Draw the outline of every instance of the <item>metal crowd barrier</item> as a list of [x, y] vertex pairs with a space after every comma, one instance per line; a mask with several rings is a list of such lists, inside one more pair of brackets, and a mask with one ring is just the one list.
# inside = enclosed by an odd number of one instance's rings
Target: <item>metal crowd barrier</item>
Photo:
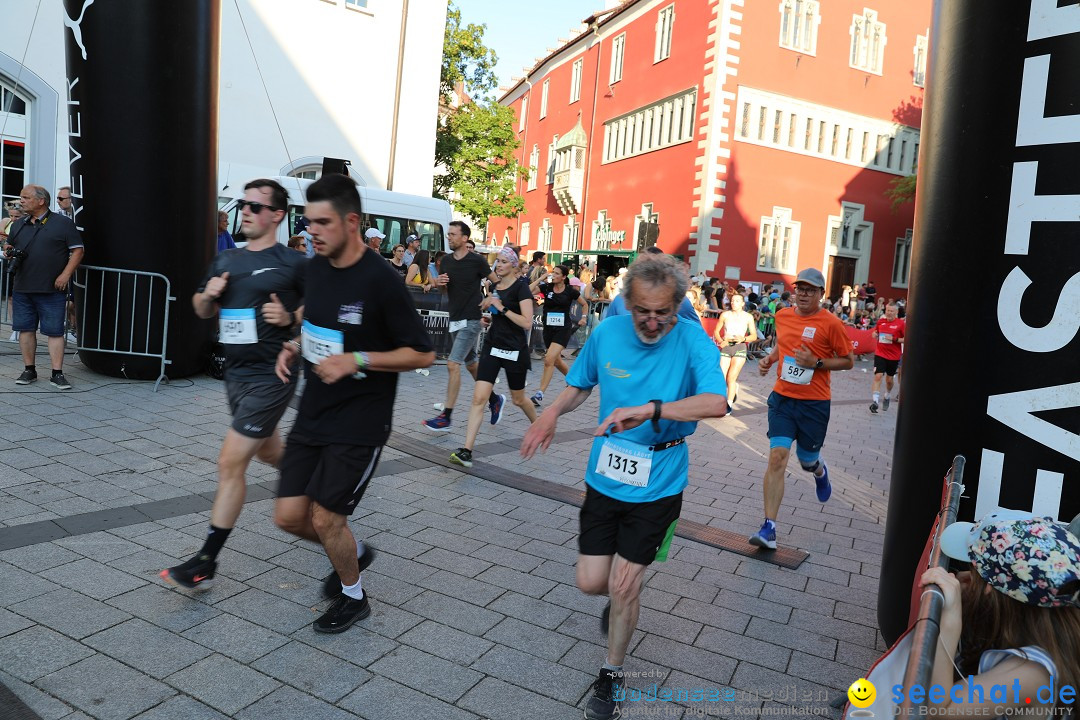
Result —
[[[944, 606], [944, 597], [937, 585], [932, 584], [924, 588], [921, 595], [915, 629], [912, 634], [911, 650], [904, 673], [903, 688], [929, 687], [939, 639], [941, 614]], [[935, 529], [927, 567], [946, 567], [949, 562], [940, 550], [940, 537], [945, 528], [956, 520], [961, 495], [963, 491], [963, 475], [966, 459], [959, 454], [954, 459], [945, 480], [942, 502]], [[914, 703], [908, 692], [897, 716], [901, 717], [926, 716], [926, 702]], [[915, 582], [922, 571], [917, 571]]]
[[[155, 358], [160, 359], [160, 373], [153, 387], [156, 393], [162, 380], [167, 380], [164, 369], [172, 362], [167, 357], [167, 344], [170, 303], [176, 300], [171, 291], [171, 282], [165, 275], [149, 272], [83, 265], [77, 268], [73, 283], [82, 293], [80, 305], [82, 310], [78, 334], [77, 350]], [[146, 303], [136, 302], [140, 292], [145, 293]], [[155, 317], [161, 322], [160, 329], [154, 325]], [[104, 309], [109, 305], [113, 311], [107, 315]], [[113, 300], [106, 305], [106, 297]], [[97, 340], [92, 345], [88, 340]]]
[[10, 303], [8, 299], [11, 295], [11, 287], [13, 279], [7, 271], [10, 260], [0, 254], [0, 323], [7, 324], [11, 323], [13, 319], [10, 312]]

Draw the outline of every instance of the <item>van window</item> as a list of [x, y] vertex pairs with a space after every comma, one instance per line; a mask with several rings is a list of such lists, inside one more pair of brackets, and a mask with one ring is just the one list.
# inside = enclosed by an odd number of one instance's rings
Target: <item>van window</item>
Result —
[[413, 223], [413, 228], [418, 234], [421, 241], [421, 249], [427, 250], [432, 254], [443, 249], [443, 233], [442, 226], [437, 223], [417, 221]]
[[439, 223], [422, 221], [413, 221], [403, 218], [367, 214], [363, 230], [373, 227], [378, 228], [386, 237], [383, 241], [381, 248], [382, 254], [389, 256], [394, 247], [404, 242], [406, 237], [412, 232], [417, 233], [421, 241], [421, 248], [433, 253], [444, 249], [444, 241], [443, 228]]
[[290, 205], [288, 210], [287, 223], [288, 232], [290, 236], [298, 233], [297, 221], [303, 216], [304, 210], [304, 206], [296, 205]]

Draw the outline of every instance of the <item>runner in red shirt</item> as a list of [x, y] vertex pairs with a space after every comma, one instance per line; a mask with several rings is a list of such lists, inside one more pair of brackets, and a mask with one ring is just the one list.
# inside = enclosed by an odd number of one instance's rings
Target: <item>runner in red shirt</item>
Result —
[[[891, 301], [885, 308], [885, 315], [879, 319], [872, 334], [877, 342], [874, 361], [874, 376], [872, 386], [872, 402], [869, 408], [872, 413], [877, 414], [880, 402], [883, 410], [889, 410], [894, 382], [894, 377], [897, 373], [902, 356], [902, 348], [905, 332], [905, 321], [898, 318], [898, 305]], [[882, 404], [880, 391], [882, 376], [885, 375], [886, 395]]]

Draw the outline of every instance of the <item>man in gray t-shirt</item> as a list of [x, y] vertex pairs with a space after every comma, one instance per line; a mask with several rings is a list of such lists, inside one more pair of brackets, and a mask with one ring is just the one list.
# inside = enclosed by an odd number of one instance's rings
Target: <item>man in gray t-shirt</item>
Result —
[[285, 189], [274, 180], [260, 179], [246, 184], [244, 199], [239, 201], [246, 248], [226, 250], [216, 256], [202, 285], [192, 298], [195, 314], [204, 319], [219, 318], [219, 340], [225, 348], [225, 387], [233, 421], [226, 434], [218, 461], [218, 487], [211, 513], [208, 537], [202, 549], [189, 562], [161, 571], [161, 577], [170, 583], [191, 589], [214, 577], [217, 557], [243, 508], [246, 488], [246, 469], [254, 456], [270, 465], [277, 466], [284, 450], [277, 428], [296, 386], [280, 382], [273, 369], [283, 344], [291, 339], [302, 316], [306, 257], [276, 242], [277, 228], [286, 215], [288, 199]]
[[38, 328], [47, 338], [52, 373], [50, 382], [56, 389], [67, 390], [72, 387], [63, 374], [62, 369], [65, 334], [64, 328], [68, 285], [84, 254], [83, 241], [73, 222], [61, 214], [49, 211], [50, 194], [43, 186], [29, 184], [21, 190], [20, 203], [25, 217], [10, 226], [5, 251], [9, 259], [9, 268], [15, 267], [12, 303], [14, 313], [12, 330], [18, 333], [25, 369], [15, 383], [26, 386], [37, 380], [35, 361]]

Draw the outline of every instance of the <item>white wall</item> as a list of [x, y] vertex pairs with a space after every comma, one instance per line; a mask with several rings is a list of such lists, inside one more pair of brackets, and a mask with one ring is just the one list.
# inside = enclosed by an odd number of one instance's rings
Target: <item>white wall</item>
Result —
[[[330, 157], [350, 159], [354, 176], [369, 187], [386, 188], [403, 0], [367, 0], [372, 11], [356, 11], [341, 0], [239, 0], [238, 4], [254, 50], [254, 58], [233, 0], [222, 0], [219, 100], [219, 188], [261, 175], [276, 175], [299, 159]], [[408, 0], [409, 8], [393, 190], [427, 196], [431, 193], [440, 65], [447, 4], [445, 0]], [[36, 7], [34, 2], [4, 2], [0, 52], [0, 73], [10, 85], [26, 51], [23, 80], [35, 76], [54, 89], [55, 136], [49, 139], [52, 177], [30, 177], [50, 189], [68, 183], [63, 8], [61, 0], [43, 0], [28, 47], [27, 42]], [[29, 153], [46, 151], [37, 138], [32, 138]], [[268, 89], [264, 92], [257, 69], [261, 68]], [[270, 104], [281, 126], [280, 135]]]

